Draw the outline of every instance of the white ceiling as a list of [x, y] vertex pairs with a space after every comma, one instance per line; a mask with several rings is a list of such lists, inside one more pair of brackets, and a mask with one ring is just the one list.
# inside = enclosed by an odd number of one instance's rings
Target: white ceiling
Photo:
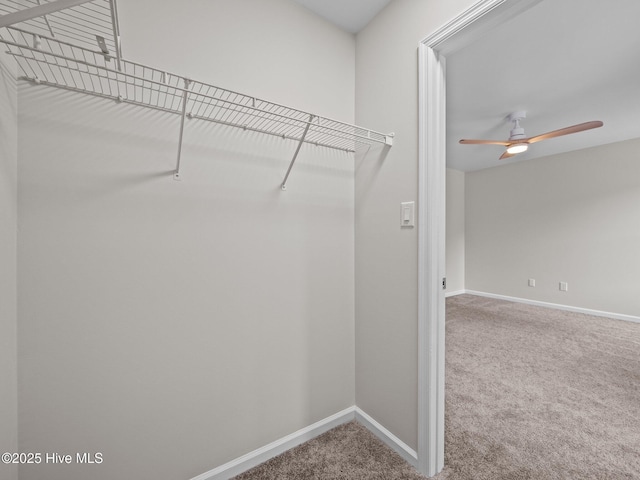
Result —
[[[515, 18], [493, 30], [479, 41], [447, 57], [447, 163], [449, 167], [469, 171], [555, 154], [578, 149], [640, 137], [640, 31], [637, 26], [640, 15], [640, 0], [545, 0]], [[457, 140], [464, 138], [507, 140], [511, 125], [505, 118], [510, 112], [527, 110], [527, 118], [521, 123], [528, 137], [587, 121], [602, 120], [604, 127], [533, 144], [526, 153], [502, 161], [498, 160], [504, 147], [489, 145], [460, 145]]]
[[[640, 137], [640, 30], [637, 23], [640, 18], [640, 0], [544, 0], [508, 22], [502, 24], [471, 45], [447, 57], [447, 165], [458, 170], [471, 171]], [[536, 143], [526, 152], [504, 161], [497, 160], [504, 150], [499, 146], [458, 144], [460, 138], [507, 140], [511, 126], [506, 118], [510, 113], [523, 110], [528, 113], [521, 125], [528, 137], [592, 120], [603, 120], [604, 127]], [[356, 34], [392, 0], [294, 0], [345, 30]]]
[[304, 6], [334, 24], [346, 31], [352, 33], [357, 33], [369, 23], [391, 0], [294, 0], [298, 3]]

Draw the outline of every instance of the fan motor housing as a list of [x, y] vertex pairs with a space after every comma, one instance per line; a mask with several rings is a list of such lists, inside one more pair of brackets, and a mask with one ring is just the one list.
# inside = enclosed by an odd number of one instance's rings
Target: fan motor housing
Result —
[[525, 138], [524, 128], [518, 126], [518, 127], [513, 128], [510, 132], [510, 136], [509, 140], [515, 140]]
[[510, 136], [509, 140], [516, 140], [525, 138], [524, 129], [520, 125], [520, 120], [526, 118], [526, 111], [518, 111], [511, 113], [508, 117], [509, 121], [513, 122], [513, 127], [510, 132]]

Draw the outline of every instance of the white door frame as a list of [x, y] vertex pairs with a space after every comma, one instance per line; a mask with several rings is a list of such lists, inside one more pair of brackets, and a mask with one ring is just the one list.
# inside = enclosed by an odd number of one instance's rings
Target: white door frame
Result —
[[480, 0], [460, 15], [421, 41], [419, 45], [419, 89], [418, 232], [418, 471], [430, 477], [441, 471], [444, 466], [444, 404], [445, 308], [444, 291], [442, 283], [445, 276], [445, 246], [446, 100], [446, 80], [445, 57], [476, 40], [493, 27], [508, 20], [543, 0]]

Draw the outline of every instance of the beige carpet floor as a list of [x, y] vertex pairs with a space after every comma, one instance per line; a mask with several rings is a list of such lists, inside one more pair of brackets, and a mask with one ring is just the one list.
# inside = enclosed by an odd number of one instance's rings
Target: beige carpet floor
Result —
[[[640, 325], [627, 322], [461, 294], [447, 300], [446, 353], [446, 382], [445, 469], [435, 480], [623, 480], [640, 479]], [[419, 480], [424, 478], [363, 427], [352, 421], [236, 477], [240, 480], [277, 479], [389, 479]]]
[[332, 479], [341, 480], [388, 480], [392, 479], [405, 480], [423, 480], [427, 478], [421, 475], [398, 455], [357, 422], [353, 421], [339, 426], [236, 477], [235, 480], [260, 480], [267, 479], [290, 480]]
[[446, 359], [445, 470], [437, 480], [559, 479], [576, 480], [606, 480], [640, 479], [640, 324], [462, 294], [447, 300]]

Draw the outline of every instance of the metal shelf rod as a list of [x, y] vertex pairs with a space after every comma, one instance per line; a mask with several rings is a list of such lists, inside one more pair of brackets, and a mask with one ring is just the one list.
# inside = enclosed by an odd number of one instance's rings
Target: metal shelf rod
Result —
[[[200, 97], [206, 100], [247, 109], [270, 116], [277, 116], [289, 122], [293, 121], [302, 124], [304, 120], [295, 118], [290, 115], [278, 113], [283, 110], [291, 112], [296, 115], [308, 115], [308, 113], [279, 104], [262, 100], [258, 102], [280, 109], [276, 112], [262, 109], [251, 105], [238, 103], [230, 100], [212, 96], [202, 92], [203, 87], [217, 91], [223, 91], [229, 96], [233, 95], [244, 98], [253, 98], [241, 93], [200, 82], [192, 82], [200, 86], [200, 91], [191, 90], [195, 98]], [[367, 130], [365, 135], [337, 128], [330, 125], [351, 129], [365, 130], [352, 125], [325, 117], [317, 117], [323, 120], [326, 124], [318, 124], [318, 128], [323, 130], [328, 134], [341, 135], [354, 140], [361, 139], [366, 143], [374, 142], [378, 143], [389, 144], [389, 135]], [[83, 60], [78, 59], [32, 47], [7, 40], [1, 40], [6, 44], [62, 59], [69, 62], [76, 62], [81, 64], [117, 74], [125, 75], [132, 79], [174, 89], [177, 93], [181, 87], [166, 84], [162, 82], [132, 74]], [[106, 55], [101, 51], [91, 50], [42, 35], [38, 35], [43, 39], [96, 55], [109, 60], [113, 57]], [[160, 71], [154, 68], [140, 63], [122, 60], [124, 64], [133, 66], [155, 73], [183, 80], [184, 78], [174, 74]], [[33, 33], [12, 27], [12, 29], [30, 37]], [[27, 61], [32, 60], [38, 62], [44, 61], [22, 55]], [[73, 69], [67, 66], [63, 66], [48, 62], [61, 68]], [[193, 118], [205, 118], [205, 116], [197, 115]]]
[[[137, 80], [143, 83], [154, 85], [173, 90], [177, 94], [184, 94], [185, 90], [181, 87], [170, 85], [154, 80], [142, 77], [122, 71], [116, 71], [104, 66], [58, 54], [49, 52], [45, 52], [39, 49], [9, 41], [3, 39], [3, 43], [41, 54], [51, 56], [69, 62], [73, 62], [112, 73], [115, 75], [121, 75], [133, 80]], [[257, 118], [263, 118], [261, 114], [271, 118], [266, 119], [273, 122], [279, 122], [291, 125], [296, 124], [303, 124], [302, 120], [294, 119], [285, 115], [256, 108], [249, 105], [242, 104], [227, 100], [209, 96], [201, 93], [194, 94], [195, 98], [199, 96], [228, 106], [217, 106], [228, 111], [239, 111], [242, 113], [247, 113], [241, 111], [247, 109], [253, 111], [250, 115]], [[366, 144], [372, 141], [379, 143], [385, 143], [384, 140], [378, 140], [371, 137], [344, 131], [325, 125], [318, 124], [316, 127], [322, 130], [329, 131], [328, 135], [332, 135], [336, 137], [343, 135], [345, 139], [352, 139], [357, 142], [360, 139], [367, 140]], [[86, 74], [91, 76], [91, 72], [86, 72], [45, 60], [41, 60], [28, 57], [22, 54], [10, 52], [11, 55], [23, 58], [28, 61], [33, 61]], [[221, 121], [204, 116], [190, 116], [193, 118], [197, 118], [249, 130], [250, 128], [237, 123]], [[143, 106], [153, 106], [143, 102], [132, 101], [132, 103]], [[101, 52], [88, 50], [91, 53], [101, 56], [106, 56]], [[265, 133], [268, 131], [261, 129], [253, 129], [254, 131]], [[108, 80], [118, 81], [118, 79], [107, 77]], [[186, 79], [170, 74], [176, 78], [184, 80]], [[136, 64], [142, 67], [152, 69], [141, 64]], [[235, 110], [231, 107], [239, 107], [241, 110]], [[356, 128], [354, 126], [343, 124], [351, 128]], [[50, 82], [42, 82], [51, 85], [55, 85]], [[86, 92], [91, 94], [96, 93], [87, 90]], [[323, 146], [331, 147], [326, 142]], [[299, 137], [289, 137], [297, 140]], [[384, 138], [384, 134], [377, 134]], [[281, 135], [274, 133], [275, 137]], [[74, 89], [77, 91], [83, 91], [79, 89]], [[169, 92], [165, 95], [171, 95]], [[105, 96], [104, 93], [99, 96]], [[345, 149], [349, 151], [354, 150]]]

